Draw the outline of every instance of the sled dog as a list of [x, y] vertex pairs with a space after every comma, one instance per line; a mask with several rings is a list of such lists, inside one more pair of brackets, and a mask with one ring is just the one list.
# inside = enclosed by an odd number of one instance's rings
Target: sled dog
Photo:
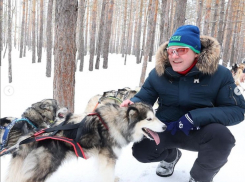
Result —
[[[45, 99], [41, 101], [33, 104], [32, 105], [32, 106], [28, 108], [23, 112], [22, 117], [23, 118], [19, 119], [14, 117], [5, 117], [0, 119], [0, 128], [1, 126], [0, 135], [0, 140], [1, 150], [4, 148], [9, 148], [15, 144], [21, 136], [23, 136], [31, 132], [33, 132], [38, 128], [45, 128], [49, 127], [55, 123], [56, 122], [60, 123], [61, 122], [65, 119], [65, 117], [68, 112], [67, 108], [61, 108], [57, 105], [57, 101], [53, 99]], [[4, 141], [5, 139], [4, 144], [3, 143], [3, 139]], [[4, 130], [8, 129], [8, 131]]]
[[232, 67], [231, 70], [235, 83], [237, 86], [241, 87], [240, 79], [244, 69], [245, 69], [245, 64], [242, 63], [238, 65], [238, 64], [235, 63]]
[[[84, 158], [86, 159], [92, 157], [98, 159], [97, 163], [99, 168], [99, 173], [101, 181], [106, 182], [114, 182], [114, 170], [116, 162], [121, 152], [121, 149], [126, 146], [131, 142], [139, 142], [145, 137], [151, 140], [155, 140], [157, 145], [160, 141], [157, 132], [163, 132], [167, 126], [155, 117], [152, 107], [143, 103], [136, 103], [127, 107], [120, 107], [116, 104], [111, 104], [109, 103], [97, 108], [94, 115], [86, 115], [85, 119], [82, 115], [77, 115], [70, 113], [66, 116], [63, 127], [73, 127], [75, 124], [79, 128], [64, 130], [59, 130], [55, 137], [66, 137], [78, 143], [84, 153]], [[65, 159], [69, 159], [71, 155], [75, 156], [74, 149], [70, 144], [59, 140], [47, 139], [49, 140], [36, 141], [21, 145], [17, 151], [13, 152], [7, 177], [6, 182], [32, 182], [37, 181], [41, 182], [46, 180], [61, 164]], [[50, 128], [52, 129], [56, 127], [55, 126]]]
[[115, 90], [107, 91], [103, 93], [103, 95], [98, 94], [98, 95], [93, 96], [89, 101], [85, 109], [84, 113], [88, 113], [93, 112], [94, 109], [103, 105], [107, 103], [111, 103], [120, 105], [122, 101], [132, 98], [137, 92], [138, 91], [132, 90], [128, 87], [124, 87], [126, 88]]

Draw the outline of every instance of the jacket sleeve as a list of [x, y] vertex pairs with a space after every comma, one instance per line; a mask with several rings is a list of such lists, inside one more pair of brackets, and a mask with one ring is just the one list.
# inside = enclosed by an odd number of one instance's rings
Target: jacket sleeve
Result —
[[156, 101], [158, 97], [158, 94], [154, 88], [154, 77], [156, 76], [156, 72], [153, 70], [152, 70], [149, 75], [147, 79], [145, 81], [139, 92], [132, 98], [130, 100], [135, 103], [136, 102], [144, 102], [153, 106]]
[[218, 92], [217, 95], [215, 102], [214, 107], [210, 108], [201, 108], [190, 111], [190, 113], [193, 119], [195, 127], [196, 126], [201, 126], [206, 125], [210, 123], [220, 123], [226, 126], [234, 125], [239, 123], [244, 120], [245, 104], [244, 98], [242, 94], [235, 85], [234, 80], [231, 74], [228, 69], [224, 75], [222, 75], [224, 82]]

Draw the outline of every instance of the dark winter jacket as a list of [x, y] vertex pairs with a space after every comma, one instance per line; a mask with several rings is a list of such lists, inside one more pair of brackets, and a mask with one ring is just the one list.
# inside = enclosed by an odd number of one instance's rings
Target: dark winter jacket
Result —
[[245, 104], [243, 96], [235, 93], [234, 89], [236, 88], [231, 72], [226, 68], [220, 65], [219, 66], [220, 46], [216, 39], [206, 36], [201, 36], [202, 49], [196, 66], [190, 70], [190, 72], [185, 75], [179, 74], [173, 70], [169, 62], [166, 49], [168, 42], [161, 45], [156, 54], [156, 67], [150, 72], [148, 77], [139, 92], [130, 101], [137, 102], [141, 101], [153, 105], [158, 98], [159, 106], [157, 110], [156, 115], [161, 121], [166, 122], [176, 121], [188, 111], [191, 115], [195, 126], [202, 126], [211, 123], [220, 123], [227, 126], [237, 124], [244, 120]]

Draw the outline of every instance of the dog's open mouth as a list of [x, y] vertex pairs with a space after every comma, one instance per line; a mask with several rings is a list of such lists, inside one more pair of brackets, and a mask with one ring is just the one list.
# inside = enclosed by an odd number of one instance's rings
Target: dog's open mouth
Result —
[[157, 133], [153, 131], [148, 128], [144, 128], [142, 129], [143, 131], [148, 137], [156, 142], [156, 146], [157, 145], [160, 143], [160, 139]]
[[64, 118], [66, 116], [62, 113], [58, 113], [58, 117], [60, 118]]

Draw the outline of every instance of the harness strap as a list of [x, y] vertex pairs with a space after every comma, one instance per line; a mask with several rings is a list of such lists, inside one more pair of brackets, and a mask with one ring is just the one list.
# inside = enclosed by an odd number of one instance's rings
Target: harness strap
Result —
[[76, 142], [72, 139], [67, 138], [63, 137], [54, 136], [50, 137], [52, 136], [37, 136], [39, 137], [35, 137], [36, 142], [37, 141], [40, 141], [48, 139], [58, 140], [61, 141], [66, 142], [72, 145], [74, 149], [75, 153], [77, 157], [81, 157], [85, 159], [87, 159], [82, 148], [78, 142]]
[[73, 146], [74, 152], [75, 150], [75, 155], [78, 157], [83, 157], [81, 158], [87, 159], [87, 157], [86, 157], [82, 148], [78, 142], [76, 142], [72, 139], [66, 138], [67, 137], [51, 136], [39, 136], [35, 137], [30, 137], [20, 142], [19, 145], [24, 144], [30, 143], [36, 141], [41, 141], [49, 139], [61, 141], [66, 142]]
[[33, 123], [31, 123], [29, 119], [25, 118], [17, 119], [18, 118], [14, 119], [7, 127], [1, 127], [1, 129], [5, 129], [2, 139], [2, 142], [1, 146], [0, 151], [4, 149], [3, 148], [7, 145], [9, 134], [11, 130], [17, 122], [21, 121], [25, 121], [32, 126], [32, 127], [37, 128]]
[[92, 116], [97, 115], [95, 116], [99, 117], [99, 119], [106, 129], [109, 130], [108, 126], [107, 125], [102, 119], [100, 115], [98, 113], [94, 112], [95, 113], [91, 113], [86, 116]]

